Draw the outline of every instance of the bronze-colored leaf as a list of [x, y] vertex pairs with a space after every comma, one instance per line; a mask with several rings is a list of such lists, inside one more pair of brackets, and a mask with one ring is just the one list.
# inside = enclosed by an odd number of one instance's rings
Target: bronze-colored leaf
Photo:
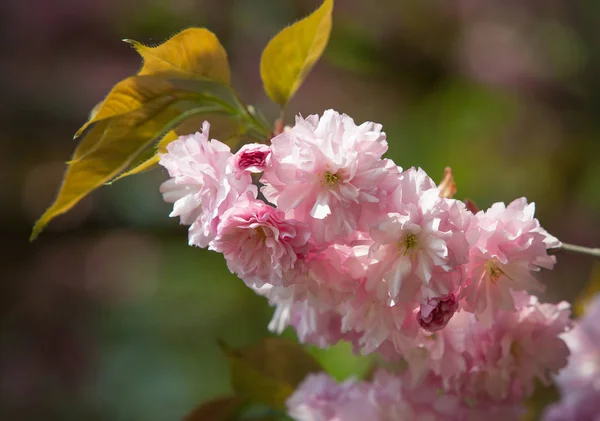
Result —
[[282, 338], [268, 338], [255, 345], [244, 349], [233, 349], [223, 343], [219, 344], [229, 359], [230, 367], [230, 375], [232, 386], [237, 395], [255, 403], [262, 403], [277, 409], [284, 409], [286, 400], [293, 392], [297, 386], [309, 373], [320, 372], [322, 368], [317, 361], [298, 344]]
[[183, 421], [230, 421], [234, 420], [236, 415], [244, 405], [244, 401], [238, 397], [232, 396], [220, 397], [204, 403], [196, 407], [191, 413], [184, 417]]

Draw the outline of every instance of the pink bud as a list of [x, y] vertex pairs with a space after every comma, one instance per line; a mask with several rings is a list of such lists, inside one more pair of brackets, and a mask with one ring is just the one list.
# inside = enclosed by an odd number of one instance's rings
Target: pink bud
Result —
[[246, 172], [259, 173], [264, 171], [267, 163], [267, 159], [271, 151], [270, 146], [254, 143], [256, 144], [246, 144], [234, 155], [234, 166], [238, 172]]
[[443, 329], [452, 317], [455, 312], [458, 308], [458, 303], [453, 293], [449, 295], [428, 299], [426, 304], [422, 304], [419, 311], [416, 316], [418, 322], [422, 328], [428, 331], [433, 332]]

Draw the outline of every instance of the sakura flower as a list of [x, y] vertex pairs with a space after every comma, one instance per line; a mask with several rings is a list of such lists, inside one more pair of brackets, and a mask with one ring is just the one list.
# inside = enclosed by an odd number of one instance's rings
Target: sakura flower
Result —
[[383, 370], [379, 370], [375, 373], [369, 400], [379, 408], [380, 415], [378, 419], [383, 421], [404, 420], [445, 421], [479, 421], [483, 419], [493, 421], [517, 420], [524, 412], [524, 408], [520, 403], [508, 402], [499, 403], [488, 400], [470, 400], [451, 390], [445, 390], [439, 377], [429, 374], [417, 383], [411, 382], [406, 372], [399, 375], [394, 375]]
[[367, 399], [370, 388], [369, 384], [350, 379], [340, 385], [326, 373], [308, 375], [286, 402], [288, 416], [297, 421], [358, 421], [371, 420], [376, 421], [381, 419], [378, 414], [378, 408]]
[[257, 192], [249, 174], [236, 179], [229, 164], [232, 157], [229, 147], [215, 139], [209, 140], [209, 123], [204, 121], [201, 132], [179, 138], [168, 145], [166, 153], [160, 155], [160, 164], [167, 169], [171, 178], [161, 185], [161, 190], [164, 200], [174, 204], [170, 217], [179, 216], [182, 224], [191, 225], [189, 232], [189, 244], [207, 248], [209, 242], [214, 238], [221, 215], [241, 196], [247, 194], [255, 198]]
[[428, 373], [433, 373], [440, 377], [445, 389], [453, 388], [460, 390], [457, 386], [467, 381], [469, 369], [476, 367], [470, 363], [476, 361], [471, 357], [470, 352], [474, 347], [472, 334], [477, 330], [476, 320], [473, 314], [461, 311], [452, 317], [444, 328], [434, 332], [424, 329], [420, 330], [417, 335], [409, 340], [395, 342], [395, 352], [403, 357], [408, 366], [407, 375], [415, 383], [421, 382]]
[[286, 402], [288, 415], [297, 421], [386, 421], [407, 420], [430, 421], [477, 421], [484, 419], [491, 421], [517, 420], [525, 410], [521, 405], [512, 403], [500, 404], [489, 401], [469, 402], [455, 393], [443, 391], [438, 377], [430, 375], [418, 384], [411, 383], [404, 374], [392, 374], [379, 369], [374, 376], [373, 382], [358, 381], [351, 379], [339, 384], [325, 373], [308, 375]]
[[600, 326], [598, 322], [600, 315], [600, 294], [597, 294], [586, 307], [585, 313], [572, 330], [562, 335], [571, 353], [568, 365], [555, 377], [555, 382], [561, 393], [561, 400], [546, 410], [544, 421], [566, 421], [570, 420], [593, 421], [600, 421]]
[[269, 330], [280, 334], [287, 326], [293, 326], [300, 342], [315, 345], [320, 348], [326, 348], [334, 345], [341, 340], [345, 340], [355, 343], [360, 337], [359, 332], [342, 332], [341, 327], [341, 322], [342, 316], [335, 309], [323, 310], [313, 307], [308, 300], [302, 301], [280, 302], [277, 306], [272, 322], [269, 326]]
[[[356, 288], [354, 295], [340, 306], [340, 312], [342, 316], [342, 332], [360, 332], [357, 347], [364, 356], [374, 352], [382, 353], [381, 347], [387, 344], [395, 344], [404, 341], [409, 341], [418, 334], [419, 327], [412, 313], [412, 308], [410, 304], [381, 301], [374, 291], [367, 290], [363, 284]], [[388, 351], [388, 355], [391, 355], [390, 359], [397, 359], [390, 351], [395, 347], [391, 346]]]
[[540, 303], [536, 297], [521, 293], [513, 293], [513, 298], [518, 310], [514, 312], [499, 311], [491, 327], [486, 328], [479, 322], [470, 332], [472, 345], [469, 351], [473, 360], [472, 375], [468, 389], [472, 395], [484, 390], [490, 398], [497, 400], [511, 399], [521, 400], [530, 396], [533, 391], [533, 383], [536, 378], [546, 385], [550, 382], [549, 374], [556, 373], [567, 364], [569, 350], [560, 335], [570, 328], [570, 307], [568, 303], [562, 302], [558, 304]]
[[218, 226], [216, 236], [210, 243], [209, 249], [223, 253], [230, 271], [236, 274], [250, 286], [261, 286], [266, 283], [277, 285], [281, 285], [285, 276], [294, 269], [298, 256], [306, 254], [309, 247], [307, 243], [309, 235], [296, 221], [286, 219], [282, 212], [258, 200], [243, 198], [238, 201], [221, 215], [221, 222]]
[[271, 152], [270, 146], [254, 143], [244, 145], [234, 156], [232, 165], [234, 169], [238, 174], [239, 178], [244, 172], [253, 173], [260, 173], [264, 171], [267, 165], [267, 161]]
[[320, 119], [316, 114], [307, 118], [297, 117], [295, 126], [272, 139], [270, 162], [261, 180], [264, 185], [262, 192], [267, 199], [283, 211], [293, 211], [294, 218], [305, 221], [311, 226], [314, 239], [318, 242], [330, 242], [337, 237], [351, 234], [357, 227], [362, 203], [378, 202], [378, 183], [385, 178], [387, 161], [380, 159], [387, 149], [387, 142], [379, 124], [367, 122], [358, 127], [349, 116], [340, 114], [332, 110], [327, 110]]
[[467, 285], [461, 295], [466, 298], [465, 308], [475, 313], [488, 324], [497, 310], [514, 311], [514, 305], [510, 291], [526, 291], [532, 293], [538, 293], [544, 291], [544, 286], [535, 279], [531, 272], [539, 271], [541, 268], [552, 269], [555, 263], [555, 257], [547, 255], [547, 248], [559, 246], [560, 242], [540, 227], [538, 220], [533, 217], [535, 208], [534, 203], [528, 204], [525, 198], [521, 198], [514, 201], [507, 206], [501, 203], [494, 204], [488, 211], [477, 213], [467, 231], [467, 238], [470, 246]]
[[[455, 292], [462, 281], [462, 270], [460, 265], [466, 263], [468, 246], [463, 231], [468, 225], [471, 215], [460, 202], [450, 199], [439, 198], [439, 190], [423, 170], [411, 168], [401, 174], [396, 188], [390, 198], [387, 211], [373, 221], [370, 233], [373, 240], [372, 253], [377, 263], [367, 283], [367, 289], [378, 288], [382, 285], [386, 285], [389, 296], [394, 302], [419, 302]], [[458, 277], [445, 277], [444, 274], [455, 271]]]
[[550, 373], [557, 373], [567, 362], [568, 350], [560, 335], [570, 327], [569, 306], [566, 302], [556, 304], [541, 304], [535, 297], [522, 293], [513, 293], [517, 311], [513, 312], [498, 311], [491, 325], [487, 326], [479, 321], [474, 314], [463, 311], [458, 312], [450, 319], [445, 328], [433, 333], [422, 329], [416, 337], [394, 342], [396, 352], [407, 362], [408, 368], [407, 372], [413, 382], [419, 383], [430, 371], [440, 377], [445, 390], [453, 390], [460, 395], [477, 400], [501, 402], [519, 402], [531, 395], [535, 378], [547, 385]]

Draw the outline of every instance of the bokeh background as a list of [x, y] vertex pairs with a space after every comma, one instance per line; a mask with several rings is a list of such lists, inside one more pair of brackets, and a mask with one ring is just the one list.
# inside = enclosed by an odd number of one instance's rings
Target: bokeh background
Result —
[[[166, 175], [160, 170], [123, 180], [92, 195], [67, 215], [56, 220], [33, 245], [26, 242], [33, 222], [52, 201], [75, 142], [71, 138], [93, 107], [117, 81], [136, 72], [141, 62], [122, 37], [156, 44], [187, 26], [206, 26], [217, 34], [229, 52], [234, 86], [244, 99], [274, 118], [278, 112], [263, 93], [258, 70], [261, 50], [279, 29], [317, 7], [318, 0], [3, 0], [0, 4], [0, 236], [0, 420], [160, 421], [181, 419], [196, 403], [228, 391], [227, 365], [215, 342], [218, 337], [235, 346], [247, 345], [268, 334], [266, 327], [272, 310], [228, 273], [221, 256], [187, 246], [185, 227], [168, 217], [169, 206], [163, 203], [157, 188]], [[600, 2], [563, 0], [337, 0], [332, 38], [326, 53], [288, 108], [288, 113], [306, 115], [333, 108], [351, 115], [358, 123], [369, 120], [383, 123], [390, 145], [389, 155], [402, 167], [420, 166], [438, 180], [447, 164], [455, 170], [459, 198], [471, 198], [481, 207], [524, 196], [537, 203], [537, 216], [545, 227], [565, 242], [600, 247]], [[546, 300], [575, 299], [595, 271], [592, 258], [560, 253], [557, 270], [540, 274], [548, 286]], [[341, 378], [362, 365], [343, 346], [320, 356]]]

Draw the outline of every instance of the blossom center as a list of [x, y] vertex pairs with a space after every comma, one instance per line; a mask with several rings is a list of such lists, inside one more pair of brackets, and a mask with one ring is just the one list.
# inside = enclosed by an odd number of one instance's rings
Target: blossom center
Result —
[[335, 174], [330, 171], [326, 171], [324, 176], [325, 184], [330, 185], [330, 186], [335, 184], [340, 180], [340, 176], [336, 173]]
[[504, 271], [494, 262], [492, 261], [488, 261], [485, 266], [486, 266], [486, 271], [488, 272], [490, 279], [493, 283], [496, 283], [501, 277], [506, 275]]
[[262, 227], [259, 227], [255, 229], [256, 235], [259, 240], [260, 243], [265, 243], [266, 239], [267, 236]]
[[415, 249], [417, 248], [418, 242], [417, 236], [411, 233], [406, 235], [399, 245], [400, 250], [404, 250], [404, 255], [406, 255]]

